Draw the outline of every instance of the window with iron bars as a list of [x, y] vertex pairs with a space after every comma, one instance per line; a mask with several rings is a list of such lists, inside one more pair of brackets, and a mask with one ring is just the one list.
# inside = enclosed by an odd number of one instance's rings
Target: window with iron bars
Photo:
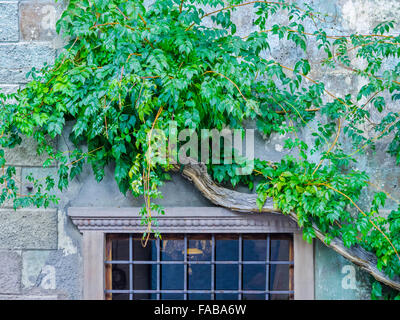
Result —
[[107, 234], [105, 269], [106, 267], [106, 286], [105, 291], [107, 299], [122, 300], [148, 299], [155, 300], [179, 299], [186, 300], [248, 300], [293, 299], [294, 292], [293, 287], [293, 234], [275, 234], [164, 234], [160, 240], [151, 238], [145, 244], [140, 234]]

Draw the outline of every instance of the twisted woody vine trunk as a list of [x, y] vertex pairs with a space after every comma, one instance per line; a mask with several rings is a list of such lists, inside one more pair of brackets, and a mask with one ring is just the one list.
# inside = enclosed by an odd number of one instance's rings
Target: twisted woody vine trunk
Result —
[[[208, 173], [205, 165], [189, 159], [189, 164], [185, 165], [182, 170], [179, 165], [174, 165], [172, 171], [179, 172], [187, 179], [192, 182], [197, 189], [209, 200], [214, 204], [234, 211], [246, 213], [254, 212], [263, 213], [274, 213], [281, 214], [281, 212], [273, 206], [273, 199], [268, 198], [260, 211], [256, 203], [257, 194], [252, 194], [242, 193], [219, 186], [212, 180]], [[400, 290], [400, 278], [396, 277], [392, 279], [378, 269], [376, 256], [357, 245], [348, 248], [344, 244], [341, 238], [336, 237], [327, 245], [325, 241], [326, 235], [322, 232], [314, 225], [314, 229], [316, 237], [329, 247], [373, 276], [377, 280], [395, 289]], [[298, 224], [298, 218], [296, 213], [290, 213], [288, 216]]]

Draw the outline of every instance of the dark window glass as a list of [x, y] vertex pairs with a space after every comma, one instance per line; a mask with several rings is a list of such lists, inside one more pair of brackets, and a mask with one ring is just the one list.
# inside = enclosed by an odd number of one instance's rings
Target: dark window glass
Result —
[[183, 294], [175, 293], [165, 293], [161, 294], [161, 299], [164, 300], [184, 300], [184, 296]]
[[133, 265], [133, 289], [136, 290], [156, 290], [157, 288], [156, 278], [157, 274], [157, 267], [156, 265], [144, 264], [135, 264], [137, 265]]
[[112, 294], [112, 300], [129, 300], [129, 294], [121, 293], [116, 293]]
[[157, 297], [157, 295], [153, 293], [136, 293], [134, 294], [133, 295], [133, 300], [155, 300]]
[[112, 267], [112, 286], [114, 290], [129, 290], [129, 280], [130, 282], [129, 275], [129, 265], [127, 264], [114, 264]]
[[290, 240], [288, 239], [271, 239], [271, 247], [270, 260], [273, 261], [289, 261], [289, 256], [290, 250], [289, 252]]
[[240, 258], [238, 256], [239, 254], [239, 242], [238, 237], [230, 238], [230, 239], [226, 237], [217, 237], [216, 240], [216, 260], [219, 261], [236, 261]]
[[211, 294], [205, 294], [195, 293], [191, 293], [193, 294], [189, 294], [188, 297], [189, 300], [211, 300]]
[[117, 261], [125, 261], [129, 260], [129, 239], [116, 239], [112, 241], [112, 260]]
[[288, 300], [290, 299], [290, 295], [288, 294], [271, 294], [270, 296], [270, 300]]
[[136, 261], [154, 261], [157, 259], [157, 255], [156, 240], [152, 239], [148, 240], [147, 244], [140, 238], [134, 238], [133, 241], [133, 260]]
[[264, 265], [244, 265], [243, 268], [243, 289], [246, 290], [265, 290], [266, 282], [266, 266]]
[[239, 275], [238, 271], [239, 269], [238, 265], [223, 264], [219, 264], [217, 265], [216, 266], [216, 289], [219, 290], [238, 290], [238, 285]]
[[164, 265], [161, 265], [161, 289], [164, 290], [183, 290], [184, 288], [184, 266], [181, 264], [168, 264]]
[[238, 300], [238, 294], [216, 294], [215, 297], [216, 300]]
[[198, 237], [195, 238], [189, 238], [188, 245], [188, 251], [187, 253], [189, 262], [190, 261], [211, 261], [212, 242], [210, 237], [204, 237], [201, 239]]
[[248, 261], [264, 261], [266, 260], [267, 248], [267, 243], [266, 239], [244, 239], [243, 242], [243, 260]]
[[264, 294], [243, 294], [243, 300], [264, 300], [266, 299], [266, 295]]
[[193, 264], [188, 266], [189, 282], [189, 290], [210, 290], [211, 288], [211, 265]]
[[274, 291], [283, 290], [288, 290], [289, 288], [289, 265], [271, 265], [270, 278], [270, 290]]
[[184, 259], [184, 241], [183, 237], [177, 237], [165, 236], [161, 242], [161, 260], [164, 261], [183, 261]]

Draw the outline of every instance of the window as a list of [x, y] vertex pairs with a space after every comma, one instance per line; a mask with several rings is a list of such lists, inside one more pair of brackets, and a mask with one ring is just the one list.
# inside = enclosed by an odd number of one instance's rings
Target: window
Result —
[[[165, 207], [166, 214], [158, 218], [158, 230], [163, 236], [163, 241], [151, 240], [146, 248], [142, 248], [139, 240], [144, 230], [141, 220], [140, 207], [108, 208], [84, 207], [69, 207], [67, 213], [82, 234], [83, 264], [83, 288], [84, 298], [89, 300], [116, 299], [167, 299], [166, 294], [181, 294], [180, 298], [194, 299], [193, 294], [207, 294], [211, 300], [225, 298], [220, 294], [234, 294], [237, 299], [261, 298], [266, 299], [314, 299], [314, 256], [313, 245], [305, 242], [297, 225], [289, 218], [280, 214], [263, 214], [239, 213], [216, 207]], [[269, 254], [265, 253], [265, 260], [247, 261], [247, 244], [260, 243], [269, 250]], [[265, 279], [265, 287], [251, 287], [250, 273], [245, 272], [252, 268], [260, 268], [265, 265], [265, 273], [260, 275], [260, 279]], [[168, 268], [177, 267], [180, 274], [180, 289], [169, 288]], [[205, 268], [209, 276], [206, 289], [197, 289], [202, 286], [195, 277], [199, 268]], [[234, 269], [235, 281], [226, 280], [224, 270]], [[210, 256], [205, 256], [207, 248], [211, 248]], [[194, 248], [203, 251], [197, 254]], [[224, 259], [220, 254], [229, 254]], [[135, 244], [139, 248], [134, 252]], [[276, 256], [276, 250], [281, 253]], [[224, 246], [230, 250], [223, 250]], [[260, 280], [255, 283], [264, 283]], [[205, 243], [205, 249], [201, 246]], [[113, 266], [116, 271], [112, 272]]]
[[162, 240], [156, 239], [150, 239], [145, 248], [142, 244], [141, 234], [108, 234], [106, 238], [105, 285], [106, 298], [116, 300], [131, 300], [140, 299], [163, 300], [173, 299], [192, 300], [216, 300], [293, 299], [293, 272], [294, 268], [293, 253], [293, 234], [266, 234], [164, 234]]

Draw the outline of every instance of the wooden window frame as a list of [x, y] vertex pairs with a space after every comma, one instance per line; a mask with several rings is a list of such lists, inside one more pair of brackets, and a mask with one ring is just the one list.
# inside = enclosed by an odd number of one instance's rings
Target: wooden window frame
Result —
[[[164, 216], [158, 217], [158, 230], [162, 233], [261, 233], [293, 233], [294, 275], [294, 300], [314, 300], [314, 246], [304, 241], [300, 230], [295, 223], [287, 217], [279, 214], [253, 214], [237, 213], [220, 207], [168, 207]], [[140, 207], [118, 208], [73, 207], [68, 209], [68, 214], [83, 235], [83, 257], [84, 273], [83, 296], [84, 300], [105, 300], [104, 288], [106, 280], [104, 262], [106, 258], [106, 235], [112, 233], [142, 233], [144, 229], [141, 225], [141, 219], [139, 215]]]

